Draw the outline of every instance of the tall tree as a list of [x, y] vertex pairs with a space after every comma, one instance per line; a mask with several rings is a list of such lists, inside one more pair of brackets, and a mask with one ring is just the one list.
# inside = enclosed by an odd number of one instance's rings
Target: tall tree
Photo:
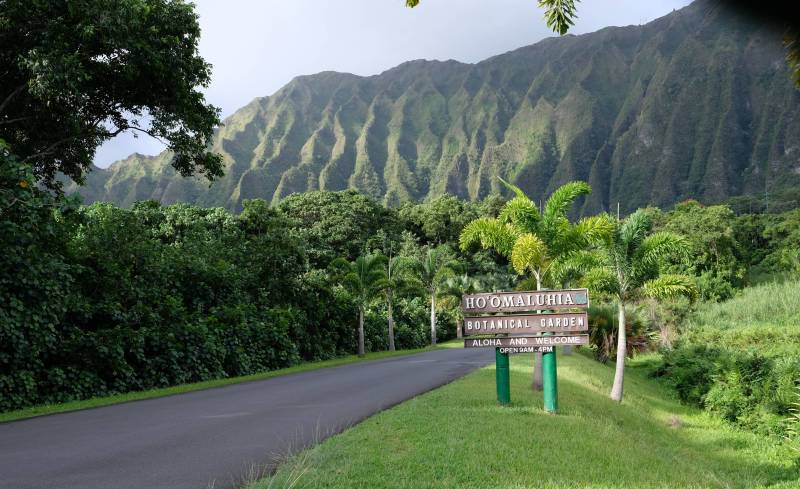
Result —
[[97, 147], [107, 140], [123, 132], [143, 133], [165, 142], [175, 155], [172, 165], [183, 175], [204, 173], [213, 178], [223, 175], [221, 157], [208, 151], [208, 144], [219, 119], [219, 109], [207, 104], [198, 88], [210, 83], [210, 66], [198, 53], [200, 29], [194, 5], [180, 0], [54, 1], [2, 0], [0, 6], [0, 136], [25, 163], [31, 164], [38, 179], [50, 187], [59, 187], [56, 179], [58, 171], [80, 182], [91, 164]]
[[358, 354], [361, 358], [365, 355], [364, 334], [364, 318], [366, 307], [386, 286], [387, 279], [384, 265], [387, 259], [384, 255], [378, 253], [357, 257], [355, 261], [350, 262], [343, 258], [339, 258], [330, 263], [335, 277], [352, 295], [355, 299], [359, 310], [358, 325]]
[[431, 345], [435, 346], [437, 342], [437, 337], [436, 326], [437, 322], [436, 311], [436, 299], [439, 294], [442, 284], [446, 278], [453, 276], [460, 267], [460, 265], [455, 259], [451, 250], [448, 246], [445, 245], [434, 248], [427, 248], [416, 266], [419, 281], [426, 291], [430, 300], [430, 313]]
[[389, 351], [395, 351], [394, 325], [393, 304], [395, 293], [404, 289], [414, 281], [411, 275], [414, 266], [414, 262], [409, 257], [401, 256], [392, 256], [390, 255], [384, 264], [386, 275], [386, 281], [384, 285], [384, 292], [386, 296], [387, 304], [388, 338], [388, 343]]
[[[498, 218], [480, 218], [467, 225], [460, 237], [461, 247], [465, 250], [476, 243], [485, 248], [490, 248], [509, 258], [514, 269], [520, 275], [529, 276], [538, 291], [545, 285], [561, 285], [552, 274], [553, 266], [572, 252], [582, 249], [609, 232], [611, 227], [606, 220], [595, 217], [584, 218], [572, 224], [566, 214], [577, 198], [590, 194], [591, 188], [587, 183], [578, 181], [568, 183], [555, 190], [541, 209], [516, 186], [501, 179], [504, 184], [515, 193], [515, 197], [504, 205]], [[538, 390], [542, 389], [541, 374], [541, 354], [536, 354], [533, 387]]]
[[640, 296], [661, 299], [681, 296], [696, 297], [697, 291], [692, 279], [685, 275], [661, 273], [661, 268], [668, 257], [688, 256], [690, 248], [686, 238], [666, 231], [650, 234], [653, 225], [647, 214], [640, 210], [621, 221], [604, 216], [600, 218], [612, 224], [612, 231], [598, 241], [596, 250], [581, 250], [573, 253], [560, 264], [560, 272], [579, 273], [582, 277], [582, 283], [593, 291], [609, 294], [616, 298], [618, 305], [618, 327], [615, 377], [610, 395], [611, 399], [621, 401], [623, 396], [624, 368], [627, 350], [625, 306]]

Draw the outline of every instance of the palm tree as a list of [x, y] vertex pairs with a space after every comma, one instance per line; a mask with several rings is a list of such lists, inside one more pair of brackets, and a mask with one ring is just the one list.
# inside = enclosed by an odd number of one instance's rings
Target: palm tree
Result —
[[612, 224], [612, 232], [598, 242], [596, 250], [584, 250], [573, 253], [561, 264], [560, 273], [576, 273], [582, 276], [582, 283], [592, 290], [612, 295], [616, 298], [618, 307], [618, 327], [615, 377], [610, 395], [611, 399], [621, 402], [623, 394], [624, 368], [627, 347], [625, 305], [631, 301], [641, 296], [659, 299], [687, 296], [693, 299], [697, 296], [697, 290], [691, 278], [684, 275], [660, 274], [660, 266], [666, 258], [673, 256], [687, 256], [689, 252], [688, 243], [682, 236], [667, 232], [658, 232], [651, 234], [652, 223], [649, 217], [641, 210], [632, 214], [622, 221], [605, 216], [600, 217]]
[[358, 356], [363, 357], [365, 353], [364, 340], [364, 315], [367, 304], [379, 293], [386, 288], [387, 280], [384, 264], [387, 260], [384, 255], [377, 253], [364, 256], [359, 256], [354, 262], [350, 262], [343, 258], [338, 258], [331, 263], [331, 267], [337, 280], [351, 293], [356, 300], [359, 309], [358, 330]]
[[394, 325], [393, 310], [393, 300], [395, 292], [406, 287], [409, 283], [413, 281], [409, 276], [415, 262], [404, 256], [390, 256], [384, 263], [384, 268], [386, 275], [386, 280], [384, 288], [387, 302], [388, 336], [388, 343], [389, 351], [395, 351]]
[[434, 248], [428, 248], [416, 265], [419, 281], [430, 297], [430, 308], [431, 345], [435, 346], [437, 341], [436, 334], [436, 299], [443, 281], [448, 277], [453, 275], [461, 265], [453, 258], [451, 249], [448, 246], [444, 245]]
[[481, 281], [465, 274], [447, 278], [443, 283], [440, 292], [440, 296], [446, 301], [455, 303], [457, 334], [457, 338], [462, 338], [463, 312], [460, 306], [463, 294], [473, 293], [481, 289]]
[[[541, 209], [517, 187], [501, 179], [504, 184], [515, 194], [514, 198], [505, 204], [497, 218], [481, 218], [473, 221], [464, 228], [460, 237], [461, 248], [465, 250], [476, 242], [483, 248], [491, 248], [509, 259], [515, 271], [521, 275], [527, 275], [538, 291], [546, 284], [561, 285], [551, 272], [569, 254], [585, 247], [610, 232], [610, 225], [606, 220], [596, 217], [584, 218], [573, 224], [567, 217], [567, 212], [577, 198], [591, 193], [591, 188], [587, 183], [579, 181], [570, 182], [555, 190]], [[535, 390], [542, 390], [541, 371], [542, 353], [536, 353], [533, 386]]]

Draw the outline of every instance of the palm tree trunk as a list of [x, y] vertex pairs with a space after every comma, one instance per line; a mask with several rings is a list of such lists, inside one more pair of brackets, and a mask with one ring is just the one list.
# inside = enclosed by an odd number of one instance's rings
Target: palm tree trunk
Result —
[[[542, 352], [536, 352], [534, 358], [533, 378], [532, 383], [532, 389], [535, 391], [543, 391], [542, 363], [543, 356]], [[536, 274], [537, 291], [541, 290], [541, 283], [540, 276]], [[538, 313], [542, 311], [537, 311]]]
[[431, 292], [431, 313], [430, 317], [431, 331], [431, 345], [436, 346], [437, 339], [436, 336], [436, 325], [435, 302], [435, 292]]
[[610, 396], [612, 400], [621, 402], [623, 395], [624, 371], [626, 352], [626, 322], [624, 304], [621, 298], [618, 303], [618, 339], [616, 356], [616, 367], [613, 385]]
[[364, 334], [364, 311], [363, 306], [359, 306], [359, 316], [358, 339], [358, 357], [365, 357]]
[[463, 336], [462, 328], [463, 324], [463, 320], [457, 318], [456, 323], [457, 329], [456, 331], [458, 340], [459, 338], [460, 340]]
[[392, 291], [388, 289], [387, 295], [388, 299], [387, 303], [388, 307], [388, 333], [389, 337], [388, 339], [389, 351], [395, 351], [394, 329], [394, 325], [392, 305]]

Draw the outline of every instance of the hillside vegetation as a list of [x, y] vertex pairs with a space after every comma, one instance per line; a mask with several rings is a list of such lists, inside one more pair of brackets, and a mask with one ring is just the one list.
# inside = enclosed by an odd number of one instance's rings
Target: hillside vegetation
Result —
[[792, 281], [783, 283], [770, 283], [745, 289], [738, 295], [723, 303], [705, 303], [691, 316], [684, 333], [685, 339], [693, 343], [703, 343], [744, 350], [752, 350], [772, 357], [793, 355], [800, 358], [800, 281]]
[[680, 488], [797, 488], [800, 472], [787, 448], [762, 437], [732, 429], [696, 409], [679, 404], [665, 389], [646, 379], [643, 371], [631, 370], [623, 405], [607, 398], [614, 370], [579, 355], [559, 356], [559, 412], [556, 416], [543, 412], [541, 394], [530, 390], [530, 355], [512, 356], [511, 372], [512, 404], [507, 408], [499, 407], [495, 398], [494, 366], [489, 366], [458, 381], [379, 414], [287, 462], [273, 478], [251, 485], [248, 489], [264, 489], [276, 487], [315, 488], [540, 488], [552, 489], [583, 488], [675, 489]]
[[258, 197], [274, 203], [297, 191], [355, 189], [393, 206], [405, 200], [419, 200], [448, 193], [472, 201], [501, 190], [498, 175], [519, 185], [535, 202], [569, 180], [586, 180], [595, 190], [583, 205], [583, 213], [612, 209], [619, 202], [624, 213], [649, 204], [665, 207], [688, 197], [714, 203], [735, 196], [770, 193], [775, 198], [800, 184], [800, 94], [793, 85], [785, 64], [780, 34], [728, 13], [717, 1], [702, 0], [645, 25], [607, 28], [590, 34], [549, 39], [475, 64], [414, 60], [369, 78], [331, 71], [297, 78], [271, 96], [256, 99], [226, 119], [214, 138], [213, 149], [223, 155], [227, 174], [209, 188], [207, 181], [178, 177], [170, 165], [170, 153], [151, 157], [135, 154], [105, 170], [95, 169], [79, 192], [89, 201], [110, 201], [127, 207], [137, 200], [153, 198], [165, 203], [185, 202], [240, 211], [245, 199]]
[[674, 388], [682, 401], [704, 408], [712, 413], [733, 423], [761, 433], [782, 436], [799, 428], [789, 422], [791, 413], [800, 403], [800, 281], [782, 283], [771, 283], [745, 289], [735, 297], [725, 302], [703, 304], [690, 316], [675, 347], [663, 351], [654, 374], [662, 378]]

